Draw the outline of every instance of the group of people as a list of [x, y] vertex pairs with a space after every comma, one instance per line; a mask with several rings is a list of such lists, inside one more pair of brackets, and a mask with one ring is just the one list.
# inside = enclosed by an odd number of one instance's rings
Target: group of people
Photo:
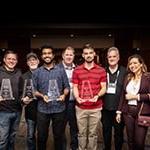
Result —
[[50, 123], [52, 122], [52, 129], [54, 141], [54, 146], [55, 150], [67, 150], [67, 139], [65, 133], [65, 129], [68, 122], [70, 129], [70, 146], [71, 150], [98, 150], [98, 135], [100, 123], [101, 122], [102, 126], [104, 145], [104, 150], [111, 150], [112, 134], [112, 129], [114, 126], [114, 144], [116, 150], [121, 150], [124, 142], [124, 128], [125, 126], [128, 139], [128, 144], [129, 150], [136, 150], [134, 149], [144, 150], [144, 145], [148, 127], [139, 126], [137, 122], [139, 112], [142, 104], [144, 104], [141, 114], [146, 115], [150, 115], [150, 75], [147, 71], [147, 68], [142, 57], [136, 53], [128, 58], [127, 69], [119, 64], [120, 57], [118, 48], [114, 47], [110, 47], [107, 52], [107, 63], [105, 68], [93, 61], [96, 55], [94, 48], [91, 44], [85, 44], [83, 48], [82, 56], [84, 60], [83, 64], [77, 66], [74, 64], [75, 50], [70, 46], [63, 50], [62, 55], [62, 62], [58, 64], [55, 63], [55, 52], [53, 47], [45, 45], [41, 48], [41, 57], [43, 64], [39, 67], [39, 57], [33, 52], [27, 54], [27, 64], [29, 69], [26, 73], [22, 74], [20, 70], [16, 68], [18, 57], [14, 51], [9, 50], [5, 52], [3, 59], [3, 64], [0, 68], [0, 150], [15, 150], [15, 138], [19, 125], [22, 109], [23, 106], [25, 109], [25, 117], [27, 125], [27, 144], [28, 150], [46, 150], [46, 146], [49, 132]]

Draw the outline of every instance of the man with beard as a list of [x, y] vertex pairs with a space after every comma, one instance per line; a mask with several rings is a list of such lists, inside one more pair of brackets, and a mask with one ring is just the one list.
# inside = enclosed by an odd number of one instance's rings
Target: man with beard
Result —
[[28, 52], [26, 59], [27, 57], [27, 64], [29, 68], [29, 70], [25, 73], [24, 73], [22, 77], [23, 79], [23, 87], [22, 85], [23, 89], [24, 87], [22, 100], [25, 105], [25, 117], [27, 125], [27, 144], [28, 150], [36, 150], [36, 139], [35, 135], [36, 131], [36, 124], [37, 106], [37, 100], [33, 95], [33, 89], [32, 74], [37, 68], [39, 64], [39, 60], [36, 54], [37, 53], [30, 52], [29, 54]]
[[65, 102], [64, 102], [67, 95], [68, 95], [70, 86], [69, 85], [67, 76], [64, 69], [57, 66], [54, 62], [54, 49], [50, 46], [43, 46], [41, 49], [42, 53], [41, 57], [44, 63], [41, 67], [38, 68], [33, 74], [33, 83], [35, 91], [35, 95], [39, 98], [38, 101], [37, 125], [37, 133], [38, 131], [37, 138], [37, 142], [38, 150], [46, 150], [46, 144], [48, 137], [48, 132], [51, 119], [52, 121], [52, 127], [54, 139], [54, 144], [55, 150], [62, 150], [63, 144], [64, 127], [65, 109]]
[[97, 150], [98, 131], [99, 123], [101, 118], [102, 102], [102, 96], [105, 94], [106, 90], [106, 71], [101, 67], [94, 63], [94, 58], [96, 54], [93, 47], [89, 44], [87, 44], [83, 47], [83, 51], [82, 56], [84, 59], [84, 63], [76, 68], [73, 73], [72, 81], [73, 83], [73, 91], [77, 102], [76, 111], [77, 122], [79, 131], [78, 138], [79, 146], [79, 150], [86, 150], [84, 149], [93, 150]]

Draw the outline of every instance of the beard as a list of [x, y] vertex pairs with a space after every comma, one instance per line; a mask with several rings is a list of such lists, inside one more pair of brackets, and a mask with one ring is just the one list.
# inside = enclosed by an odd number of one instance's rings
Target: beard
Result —
[[52, 64], [51, 63], [55, 60], [53, 59], [49, 60], [51, 61], [47, 61], [43, 60], [46, 65]]
[[87, 63], [91, 63], [95, 60], [93, 59], [86, 59], [85, 62]]
[[37, 64], [35, 65], [30, 66], [31, 71], [32, 70], [35, 70], [38, 66]]

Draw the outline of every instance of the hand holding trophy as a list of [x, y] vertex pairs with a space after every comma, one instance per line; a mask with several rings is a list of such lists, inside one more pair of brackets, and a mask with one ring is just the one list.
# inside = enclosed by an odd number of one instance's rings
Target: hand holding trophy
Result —
[[49, 97], [47, 95], [43, 95], [43, 99], [47, 104], [49, 101]]
[[0, 97], [0, 101], [3, 101], [3, 97], [1, 95]]
[[22, 98], [22, 101], [27, 105], [33, 100], [31, 99], [27, 96], [26, 96]]

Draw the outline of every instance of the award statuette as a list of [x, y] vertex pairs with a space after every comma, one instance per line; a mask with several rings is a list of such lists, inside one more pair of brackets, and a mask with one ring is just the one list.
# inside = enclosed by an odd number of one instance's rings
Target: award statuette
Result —
[[30, 98], [28, 99], [36, 99], [36, 98], [33, 93], [34, 93], [34, 90], [33, 83], [32, 79], [25, 79], [24, 83], [23, 96], [22, 95], [23, 98], [27, 96]]
[[48, 94], [48, 101], [53, 101], [58, 99], [60, 95], [59, 88], [58, 90], [58, 85], [56, 80], [49, 80]]
[[90, 82], [89, 80], [85, 80], [83, 81], [82, 82], [81, 94], [81, 98], [85, 100], [83, 101], [91, 101], [89, 100], [93, 98], [93, 94]]
[[15, 98], [13, 96], [11, 84], [10, 79], [2, 79], [2, 82], [0, 91], [0, 95], [3, 101], [4, 100], [14, 100]]

